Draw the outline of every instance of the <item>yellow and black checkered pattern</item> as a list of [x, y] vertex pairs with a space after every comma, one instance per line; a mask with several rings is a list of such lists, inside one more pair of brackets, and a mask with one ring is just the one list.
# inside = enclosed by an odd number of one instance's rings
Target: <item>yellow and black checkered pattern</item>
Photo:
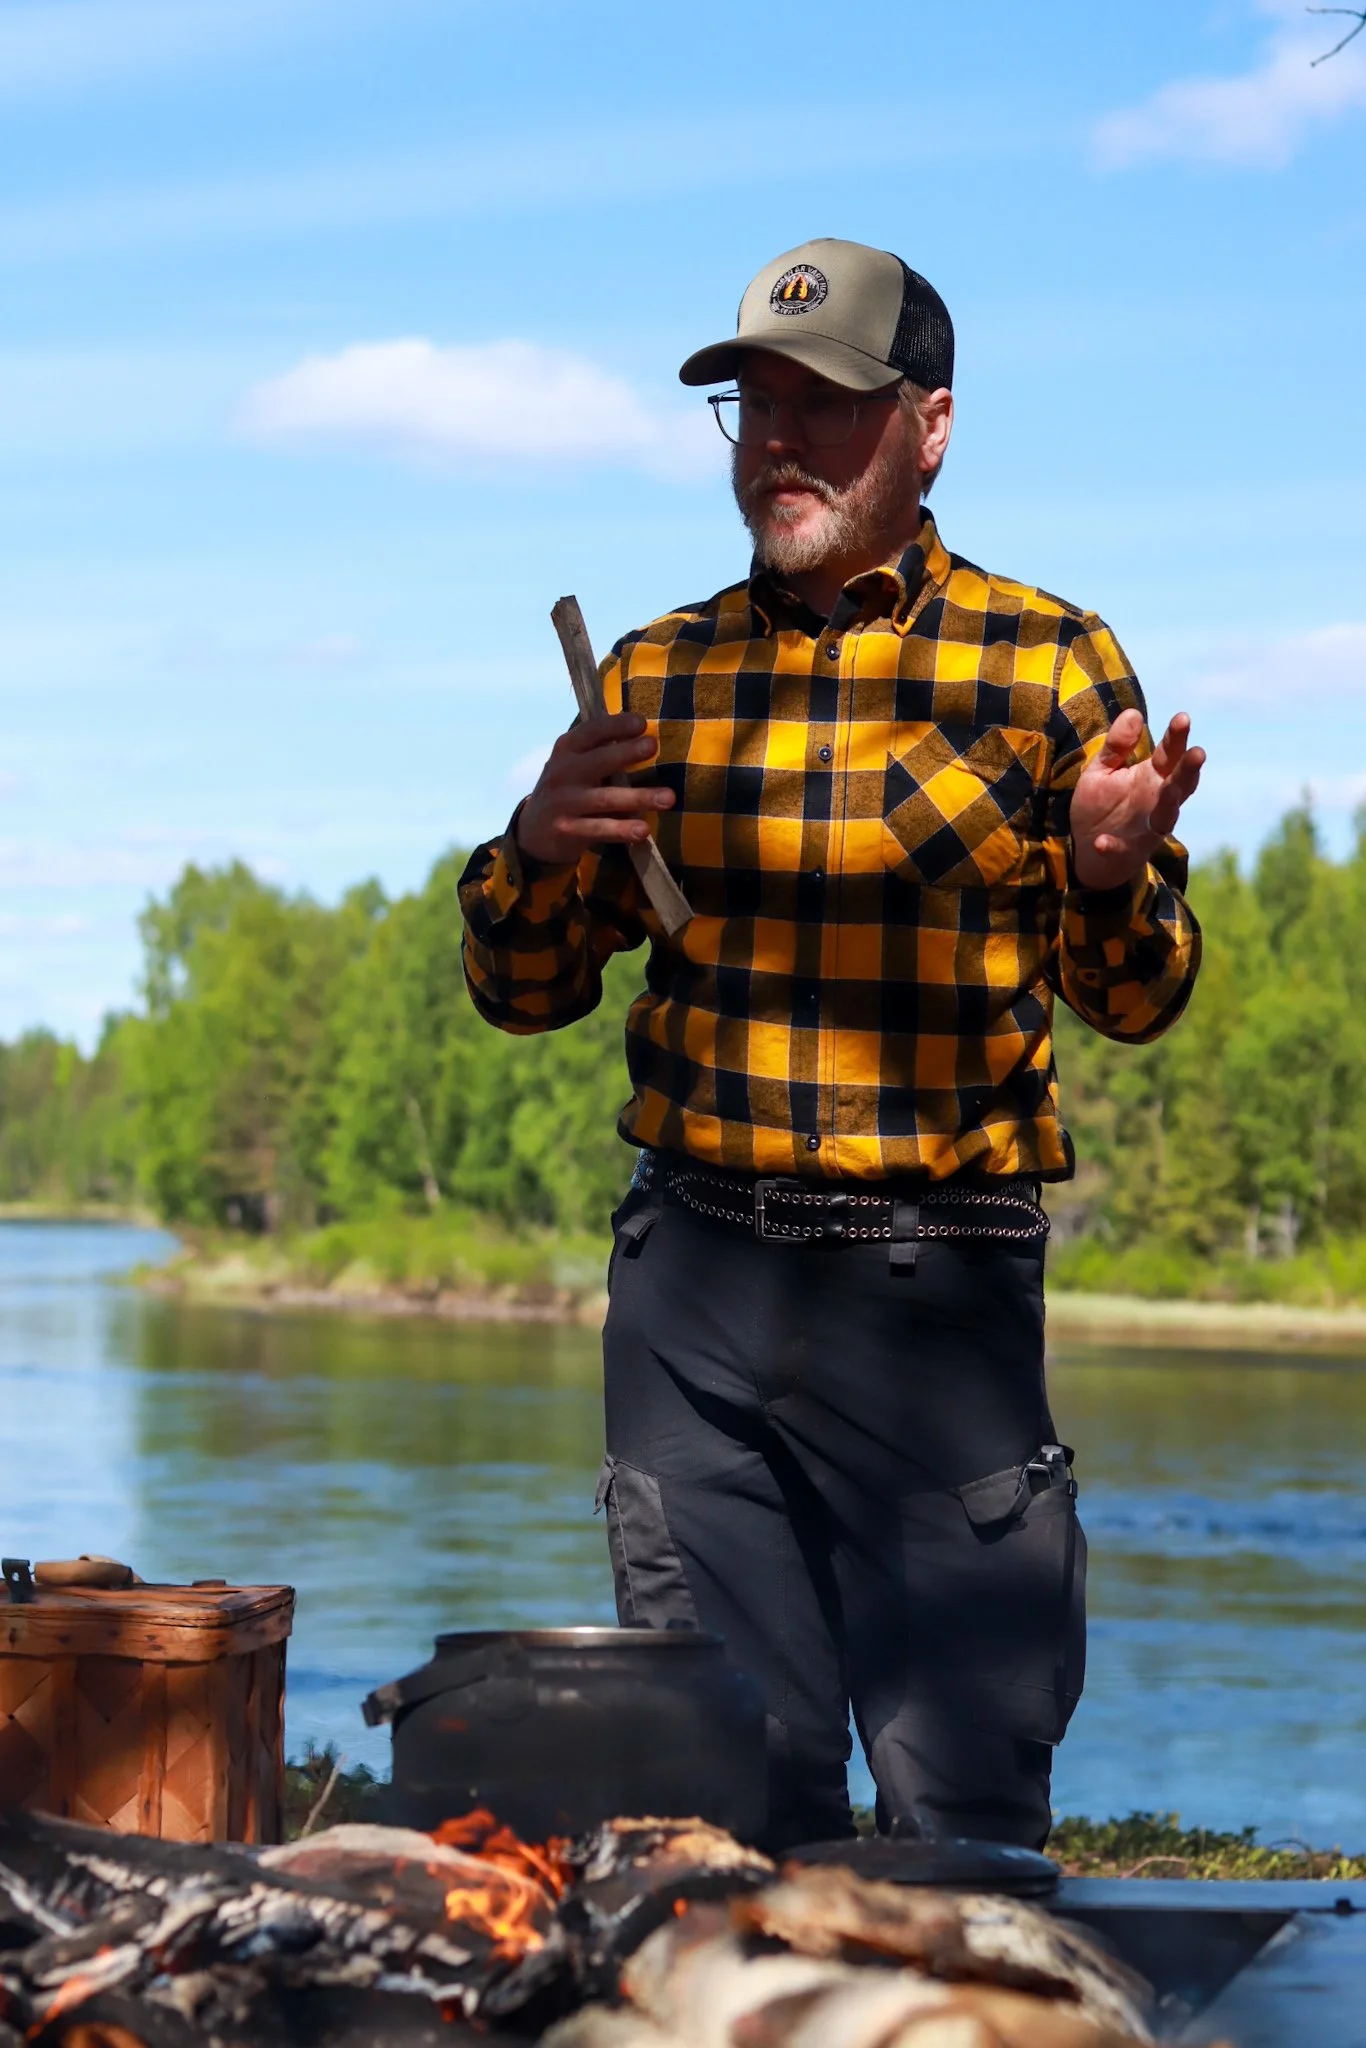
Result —
[[1186, 854], [1174, 841], [1130, 888], [1092, 893], [1071, 884], [1068, 861], [1070, 792], [1120, 710], [1144, 701], [1119, 645], [1099, 619], [949, 555], [929, 518], [902, 560], [853, 581], [826, 625], [761, 575], [625, 637], [602, 666], [607, 708], [641, 712], [660, 745], [655, 771], [678, 799], [658, 820], [658, 845], [696, 912], [689, 926], [667, 941], [620, 848], [586, 856], [576, 868], [532, 871], [509, 834], [475, 852], [461, 882], [467, 980], [480, 1013], [504, 1030], [536, 1033], [569, 1023], [597, 1005], [606, 957], [651, 941], [644, 986], [625, 1028], [633, 1097], [620, 1119], [623, 1136], [742, 1171], [876, 1179], [905, 1174], [1069, 1174], [1073, 1155], [1060, 1121], [1050, 1027], [1055, 991], [1100, 1032], [1139, 1043], [1159, 1035], [1185, 1007], [1199, 963], [1199, 930], [1183, 898]]

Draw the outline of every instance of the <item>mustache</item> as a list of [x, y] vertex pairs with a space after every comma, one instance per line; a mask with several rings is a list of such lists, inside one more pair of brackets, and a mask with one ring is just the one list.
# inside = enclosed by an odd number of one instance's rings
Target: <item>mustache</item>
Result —
[[829, 483], [805, 470], [800, 464], [791, 461], [780, 464], [765, 466], [747, 485], [743, 494], [743, 507], [748, 510], [765, 494], [785, 488], [798, 488], [807, 490], [827, 504], [833, 504], [838, 495]]

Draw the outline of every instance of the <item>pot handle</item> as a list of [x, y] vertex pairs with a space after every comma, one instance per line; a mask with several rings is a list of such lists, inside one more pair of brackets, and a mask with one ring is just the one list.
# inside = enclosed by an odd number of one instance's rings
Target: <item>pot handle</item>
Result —
[[377, 1687], [362, 1703], [361, 1711], [367, 1726], [374, 1727], [393, 1720], [401, 1712], [441, 1693], [487, 1682], [490, 1687], [487, 1710], [496, 1719], [517, 1719], [534, 1705], [534, 1684], [529, 1660], [520, 1643], [496, 1644], [456, 1656], [438, 1657], [400, 1679]]

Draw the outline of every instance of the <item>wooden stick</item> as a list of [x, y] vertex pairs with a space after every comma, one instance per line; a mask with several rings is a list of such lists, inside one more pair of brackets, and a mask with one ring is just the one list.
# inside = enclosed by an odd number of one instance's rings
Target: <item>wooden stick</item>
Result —
[[[560, 598], [550, 613], [563, 650], [580, 715], [586, 719], [605, 715], [606, 708], [597, 666], [578, 600], [573, 595]], [[689, 922], [694, 912], [668, 869], [653, 837], [629, 844], [630, 857], [647, 896], [660, 919], [666, 935], [672, 937]], [[626, 777], [615, 777], [616, 783], [626, 782]]]

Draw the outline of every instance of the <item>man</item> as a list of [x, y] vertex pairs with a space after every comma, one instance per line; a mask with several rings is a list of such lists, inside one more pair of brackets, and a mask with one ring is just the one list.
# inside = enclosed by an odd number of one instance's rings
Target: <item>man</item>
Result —
[[[633, 1097], [620, 1123], [642, 1158], [616, 1227], [605, 1338], [607, 1453], [602, 1483], [622, 1623], [715, 1629], [768, 1700], [771, 1845], [846, 1834], [850, 1703], [877, 1787], [880, 1827], [1042, 1845], [1048, 1835], [1050, 1762], [1082, 1686], [1084, 1554], [1067, 1451], [1056, 1444], [1043, 1382], [1043, 1183], [1074, 1170], [1058, 1109], [1050, 1025], [1056, 995], [1108, 1036], [1143, 1043], [1178, 1018], [1199, 965], [1199, 931], [1182, 897], [1186, 857], [1170, 836], [1204, 759], [1179, 716], [1153, 751], [1139, 688], [1115, 640], [1098, 618], [948, 554], [922, 501], [943, 463], [952, 425], [953, 326], [938, 294], [894, 255], [828, 239], [782, 255], [744, 293], [736, 337], [688, 358], [683, 383], [737, 382], [710, 402], [733, 447], [735, 495], [755, 546], [750, 578], [620, 640], [601, 671], [609, 714], [566, 732], [505, 836], [474, 854], [462, 882], [468, 981], [482, 1015], [511, 1032], [558, 1028], [594, 1007], [608, 955], [649, 942], [645, 987], [626, 1020]], [[627, 850], [653, 832], [695, 915], [671, 940], [643, 896]]]

